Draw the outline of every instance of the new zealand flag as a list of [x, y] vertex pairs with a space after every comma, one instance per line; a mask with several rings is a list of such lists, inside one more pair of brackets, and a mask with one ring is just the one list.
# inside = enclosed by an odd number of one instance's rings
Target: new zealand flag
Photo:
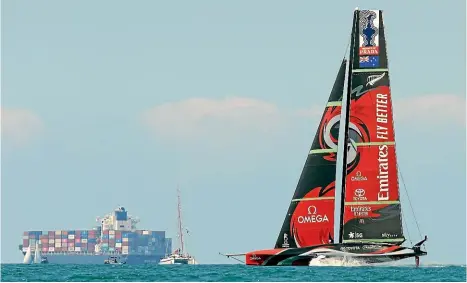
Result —
[[379, 56], [360, 56], [359, 65], [362, 68], [372, 68], [379, 67]]

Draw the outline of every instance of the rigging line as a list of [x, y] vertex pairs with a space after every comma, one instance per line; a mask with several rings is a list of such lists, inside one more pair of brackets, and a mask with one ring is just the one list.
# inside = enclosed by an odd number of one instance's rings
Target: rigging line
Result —
[[348, 50], [350, 54], [350, 50], [349, 47], [351, 43], [352, 35], [352, 30], [351, 28], [351, 33], [350, 33], [348, 41], [344, 54], [343, 58], [345, 58], [347, 54]]
[[[422, 237], [419, 225], [415, 215], [413, 207], [411, 203], [410, 197], [406, 188], [405, 182], [402, 173], [402, 171], [399, 164], [397, 162], [397, 167], [400, 175], [403, 186], [408, 199], [411, 210], [415, 221], [420, 238], [422, 238]], [[401, 208], [402, 210], [402, 205]]]
[[[405, 229], [407, 232], [408, 238], [411, 245], [413, 245], [410, 234], [408, 227], [408, 225], [404, 217], [402, 217], [401, 216], [404, 227], [405, 225]], [[401, 207], [401, 212], [402, 216], [403, 216], [404, 212], [403, 211], [402, 204]]]

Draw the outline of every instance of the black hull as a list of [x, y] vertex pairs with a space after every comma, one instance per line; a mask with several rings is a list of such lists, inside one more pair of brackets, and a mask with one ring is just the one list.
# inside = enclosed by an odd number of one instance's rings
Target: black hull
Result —
[[246, 254], [246, 264], [250, 265], [273, 266], [309, 266], [311, 260], [319, 260], [319, 258], [340, 260], [344, 261], [349, 260], [354, 260], [362, 264], [372, 264], [396, 261], [408, 258], [422, 256], [428, 254], [424, 251], [421, 251], [420, 247], [409, 248], [391, 244], [371, 243], [345, 243], [341, 244], [330, 244], [298, 248], [281, 249], [258, 251], [251, 252]]

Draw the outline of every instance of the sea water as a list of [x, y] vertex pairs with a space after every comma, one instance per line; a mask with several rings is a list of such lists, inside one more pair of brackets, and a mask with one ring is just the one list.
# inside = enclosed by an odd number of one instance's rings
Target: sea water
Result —
[[423, 265], [418, 268], [412, 266], [361, 266], [349, 262], [347, 263], [337, 263], [333, 266], [283, 267], [277, 266], [265, 267], [249, 266], [233, 264], [225, 265], [154, 265], [65, 265], [43, 264], [32, 265], [16, 264], [1, 264], [1, 281], [79, 281], [83, 282], [90, 281], [222, 281], [226, 282], [247, 281], [303, 281], [313, 282], [326, 281], [402, 281], [406, 282], [455, 281], [466, 282], [466, 265]]

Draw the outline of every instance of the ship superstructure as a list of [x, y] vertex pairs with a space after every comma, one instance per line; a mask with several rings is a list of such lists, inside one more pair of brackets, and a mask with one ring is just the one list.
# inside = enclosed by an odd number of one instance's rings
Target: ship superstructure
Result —
[[18, 246], [25, 256], [29, 249], [34, 254], [37, 242], [42, 255], [46, 257], [50, 263], [63, 263], [82, 264], [92, 263], [103, 264], [108, 257], [116, 255], [125, 257], [128, 264], [156, 263], [166, 254], [166, 251], [172, 249], [172, 242], [171, 238], [166, 238], [165, 231], [139, 230], [136, 225], [139, 223], [139, 218], [130, 216], [124, 207], [117, 207], [113, 212], [101, 217], [96, 218], [98, 225], [90, 230], [67, 230], [45, 231], [26, 231], [23, 235], [23, 244]]

